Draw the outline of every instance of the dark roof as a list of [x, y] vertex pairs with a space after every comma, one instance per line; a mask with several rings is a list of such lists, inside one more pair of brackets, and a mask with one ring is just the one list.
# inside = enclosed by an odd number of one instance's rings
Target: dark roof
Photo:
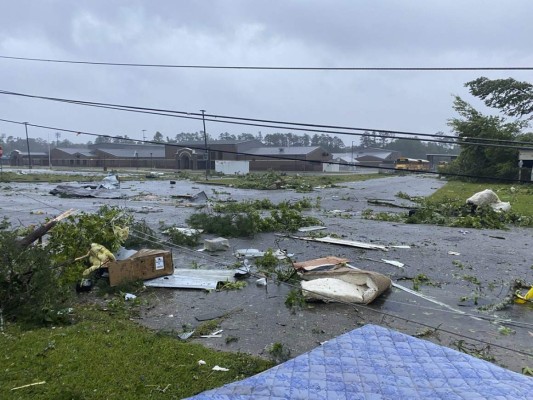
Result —
[[94, 156], [94, 154], [87, 148], [83, 148], [79, 147], [81, 148], [55, 148], [58, 150], [68, 154], [73, 155], [79, 154], [88, 157]]
[[293, 147], [263, 147], [251, 149], [246, 151], [246, 153], [257, 155], [305, 155], [310, 153], [321, 148], [318, 146], [309, 147], [303, 146], [297, 146]]
[[[48, 153], [44, 152], [38, 152], [30, 151], [30, 156], [35, 156], [46, 157], [44, 156], [48, 157]], [[22, 152], [22, 156], [25, 157], [27, 157], [27, 152]]]
[[[244, 143], [256, 141], [259, 143], [261, 143], [255, 139], [250, 139], [248, 140], [208, 140], [207, 142], [208, 146], [211, 145], [217, 144], [224, 145], [231, 145]], [[171, 144], [172, 145], [181, 147], [194, 146], [196, 147], [205, 146], [205, 141], [182, 141], [184, 142], [180, 142]]]
[[123, 158], [133, 158], [137, 157], [142, 158], [147, 158], [151, 157], [156, 158], [165, 158], [165, 151], [164, 147], [160, 147], [152, 148], [141, 147], [141, 148], [123, 148], [115, 149], [111, 148], [101, 149], [94, 149], [116, 157]]

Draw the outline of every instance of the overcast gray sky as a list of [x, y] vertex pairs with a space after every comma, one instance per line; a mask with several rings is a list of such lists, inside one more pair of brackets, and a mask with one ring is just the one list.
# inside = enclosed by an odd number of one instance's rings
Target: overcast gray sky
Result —
[[[18, 0], [3, 2], [0, 14], [0, 55], [7, 56], [126, 63], [221, 65], [339, 67], [509, 67], [532, 66], [533, 2], [529, 0], [403, 0], [361, 1], [351, 0], [205, 0], [201, 1], [79, 0]], [[294, 71], [196, 70], [73, 65], [0, 59], [0, 89], [40, 95], [196, 112], [204, 108], [208, 113], [243, 117], [433, 133], [439, 131], [450, 132], [446, 121], [455, 115], [452, 108], [453, 94], [457, 94], [483, 111], [482, 105], [465, 90], [464, 83], [481, 76], [533, 81], [532, 71], [472, 72]], [[0, 95], [0, 118], [140, 139], [144, 129], [149, 140], [157, 130], [172, 138], [176, 133], [202, 131], [201, 122], [97, 109]], [[266, 134], [276, 130], [209, 123], [206, 130], [216, 137], [220, 132]], [[24, 137], [23, 127], [0, 122], [0, 133]], [[30, 128], [30, 136], [47, 138], [48, 131]], [[85, 142], [94, 138], [64, 134], [62, 138]], [[355, 138], [343, 137], [348, 146]]]

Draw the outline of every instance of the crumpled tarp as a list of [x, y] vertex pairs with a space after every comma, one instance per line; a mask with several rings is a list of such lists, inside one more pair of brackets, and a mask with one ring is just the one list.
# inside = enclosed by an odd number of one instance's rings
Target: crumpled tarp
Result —
[[468, 399], [508, 399], [513, 400], [530, 398], [533, 391], [533, 379], [513, 372], [469, 355], [388, 329], [373, 325], [366, 325], [329, 341], [320, 347], [252, 377], [201, 393], [190, 398], [198, 400], [254, 399], [259, 400], [298, 399]]

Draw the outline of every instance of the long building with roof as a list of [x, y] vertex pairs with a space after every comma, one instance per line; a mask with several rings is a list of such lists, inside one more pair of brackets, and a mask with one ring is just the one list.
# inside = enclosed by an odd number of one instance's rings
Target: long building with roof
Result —
[[69, 148], [59, 147], [51, 150], [50, 158], [53, 166], [66, 167], [138, 168], [158, 168], [184, 170], [214, 170], [216, 161], [232, 161], [249, 162], [249, 171], [263, 171], [271, 169], [281, 171], [322, 171], [324, 163], [332, 160], [332, 155], [322, 148], [317, 146], [309, 147], [266, 147], [256, 140], [209, 140], [206, 147], [205, 142], [182, 142], [174, 144], [121, 144], [113, 143], [93, 144], [87, 147], [77, 147]]

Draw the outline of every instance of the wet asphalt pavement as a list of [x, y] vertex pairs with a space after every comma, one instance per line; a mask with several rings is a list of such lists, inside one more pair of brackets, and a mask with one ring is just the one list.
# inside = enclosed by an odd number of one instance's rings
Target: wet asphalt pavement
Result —
[[[324, 232], [340, 235], [347, 239], [385, 245], [410, 245], [409, 249], [391, 248], [386, 252], [379, 250], [365, 250], [281, 237], [271, 234], [261, 234], [252, 239], [230, 239], [230, 249], [222, 252], [210, 253], [184, 249], [173, 249], [175, 268], [224, 268], [235, 263], [234, 250], [242, 248], [285, 249], [298, 261], [333, 255], [347, 258], [357, 267], [382, 273], [407, 288], [413, 289], [412, 278], [420, 274], [427, 275], [431, 285], [421, 284], [419, 292], [450, 306], [454, 311], [395, 288], [368, 306], [354, 306], [332, 303], [313, 303], [307, 308], [291, 310], [284, 304], [291, 287], [271, 282], [265, 287], [255, 286], [256, 278], [248, 278], [246, 287], [241, 290], [208, 292], [197, 290], [165, 289], [149, 289], [141, 295], [150, 301], [151, 306], [144, 309], [137, 322], [152, 329], [181, 332], [184, 326], [195, 327], [202, 323], [197, 320], [225, 314], [221, 323], [222, 337], [195, 339], [207, 346], [221, 350], [238, 351], [269, 357], [268, 347], [279, 342], [291, 357], [314, 348], [322, 342], [368, 323], [378, 324], [410, 334], [429, 333], [428, 326], [438, 328], [425, 339], [457, 349], [458, 344], [473, 351], [487, 350], [497, 363], [515, 371], [527, 366], [533, 367], [533, 358], [522, 353], [533, 354], [533, 308], [516, 304], [502, 311], [488, 313], [478, 311], [472, 299], [477, 297], [478, 305], [498, 303], [507, 294], [509, 283], [516, 278], [533, 283], [531, 245], [532, 229], [514, 228], [506, 231], [465, 229], [364, 220], [360, 212], [369, 208], [379, 211], [402, 212], [406, 210], [368, 204], [367, 199], [380, 199], [408, 206], [408, 202], [394, 196], [401, 191], [413, 196], [427, 196], [446, 183], [435, 178], [420, 176], [394, 176], [360, 182], [346, 183], [343, 187], [323, 189], [304, 194], [281, 190], [275, 191], [241, 190], [181, 181], [173, 185], [166, 181], [124, 182], [120, 189], [127, 199], [68, 199], [55, 197], [47, 193], [57, 185], [37, 183], [0, 184], [0, 212], [9, 218], [14, 226], [41, 223], [44, 219], [71, 208], [88, 212], [96, 211], [103, 203], [131, 209], [137, 219], [143, 219], [156, 229], [161, 221], [181, 227], [196, 208], [180, 206], [170, 195], [198, 193], [203, 190], [211, 199], [236, 200], [267, 198], [275, 202], [290, 199], [309, 198], [314, 201], [320, 196], [320, 209], [308, 212], [323, 221], [327, 228]], [[405, 263], [405, 269], [378, 262], [383, 258]], [[465, 199], [473, 193], [464, 193]]]

